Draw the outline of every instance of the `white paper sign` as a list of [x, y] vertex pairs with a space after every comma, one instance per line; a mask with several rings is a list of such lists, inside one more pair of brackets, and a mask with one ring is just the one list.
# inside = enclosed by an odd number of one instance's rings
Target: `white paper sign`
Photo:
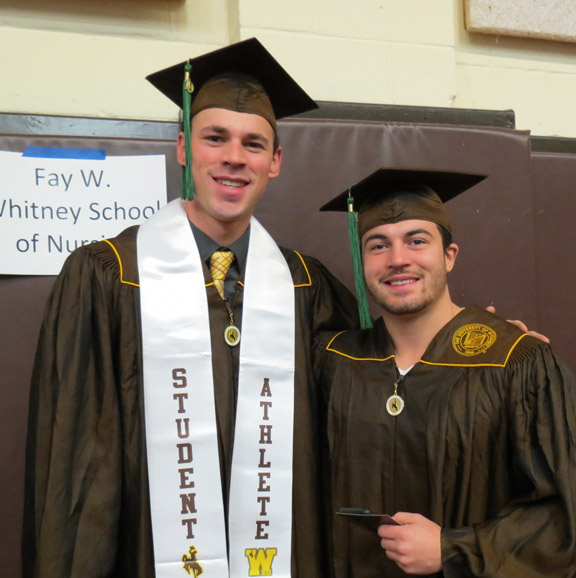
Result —
[[[49, 156], [25, 156], [19, 152], [0, 152], [0, 274], [35, 275], [54, 275], [59, 272], [65, 259], [77, 247], [114, 236], [129, 226], [141, 223], [164, 205], [167, 198], [165, 160], [164, 155], [137, 156], [105, 156], [104, 151], [93, 151], [102, 158], [85, 158], [99, 156], [83, 149], [46, 149], [27, 154], [45, 154]], [[48, 158], [59, 154], [67, 158]]]

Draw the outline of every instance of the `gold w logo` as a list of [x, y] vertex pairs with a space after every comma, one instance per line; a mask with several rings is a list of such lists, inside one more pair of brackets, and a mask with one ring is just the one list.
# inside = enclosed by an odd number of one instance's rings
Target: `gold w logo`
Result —
[[261, 548], [247, 548], [245, 551], [245, 555], [248, 559], [249, 563], [249, 576], [272, 576], [272, 566], [273, 560], [277, 553], [277, 548], [269, 548], [265, 549]]

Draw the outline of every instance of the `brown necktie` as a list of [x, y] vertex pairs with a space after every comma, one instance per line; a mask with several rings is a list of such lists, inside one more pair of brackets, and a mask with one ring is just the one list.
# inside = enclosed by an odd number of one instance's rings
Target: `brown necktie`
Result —
[[234, 258], [233, 252], [229, 250], [222, 250], [224, 251], [217, 250], [212, 255], [210, 259], [210, 272], [217, 290], [221, 297], [224, 298], [224, 281], [227, 273]]

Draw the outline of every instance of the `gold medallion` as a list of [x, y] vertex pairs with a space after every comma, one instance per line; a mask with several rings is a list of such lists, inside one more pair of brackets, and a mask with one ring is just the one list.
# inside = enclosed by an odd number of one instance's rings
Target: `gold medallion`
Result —
[[240, 331], [237, 327], [233, 325], [229, 325], [225, 330], [224, 335], [225, 340], [227, 344], [231, 346], [235, 346], [239, 344], [240, 340]]
[[389, 397], [386, 403], [386, 408], [388, 412], [392, 416], [397, 416], [403, 411], [405, 403], [403, 399], [395, 393]]

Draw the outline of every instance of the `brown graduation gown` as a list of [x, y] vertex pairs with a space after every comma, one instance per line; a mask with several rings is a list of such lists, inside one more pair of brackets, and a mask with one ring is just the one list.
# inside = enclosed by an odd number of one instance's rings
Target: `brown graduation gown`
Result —
[[[42, 327], [31, 390], [27, 466], [23, 562], [25, 578], [151, 578], [154, 574], [143, 414], [142, 364], [139, 295], [136, 256], [136, 227], [111, 240], [83, 247], [69, 257], [50, 297]], [[311, 348], [312, 336], [321, 329], [355, 326], [356, 307], [351, 294], [316, 260], [282, 249], [294, 279], [296, 302], [296, 348], [293, 529], [293, 578], [324, 578], [329, 572], [326, 533], [326, 490], [320, 465], [324, 424], [317, 416], [319, 395], [313, 379]], [[223, 491], [227, 499], [233, 441], [239, 348], [229, 348], [222, 336], [230, 318], [206, 271], [212, 340], [213, 365]], [[234, 306], [236, 324], [241, 326], [242, 286], [240, 282]]]
[[[328, 427], [332, 466], [333, 508], [362, 507], [376, 513], [417, 512], [442, 525], [443, 576], [454, 578], [474, 576], [507, 578], [576, 577], [576, 393], [574, 377], [543, 342], [524, 335], [513, 326], [476, 307], [463, 310], [437, 334], [422, 359], [401, 382], [398, 393], [406, 400], [404, 411], [397, 418], [389, 415], [384, 404], [393, 391], [395, 376], [393, 349], [381, 319], [371, 331], [347, 331], [319, 345], [319, 366], [321, 386], [329, 400]], [[405, 575], [383, 552], [376, 533], [334, 516], [334, 550], [337, 578], [387, 578]], [[480, 323], [484, 328], [458, 333], [463, 326]], [[485, 327], [493, 329], [496, 341], [484, 351], [490, 336]]]

